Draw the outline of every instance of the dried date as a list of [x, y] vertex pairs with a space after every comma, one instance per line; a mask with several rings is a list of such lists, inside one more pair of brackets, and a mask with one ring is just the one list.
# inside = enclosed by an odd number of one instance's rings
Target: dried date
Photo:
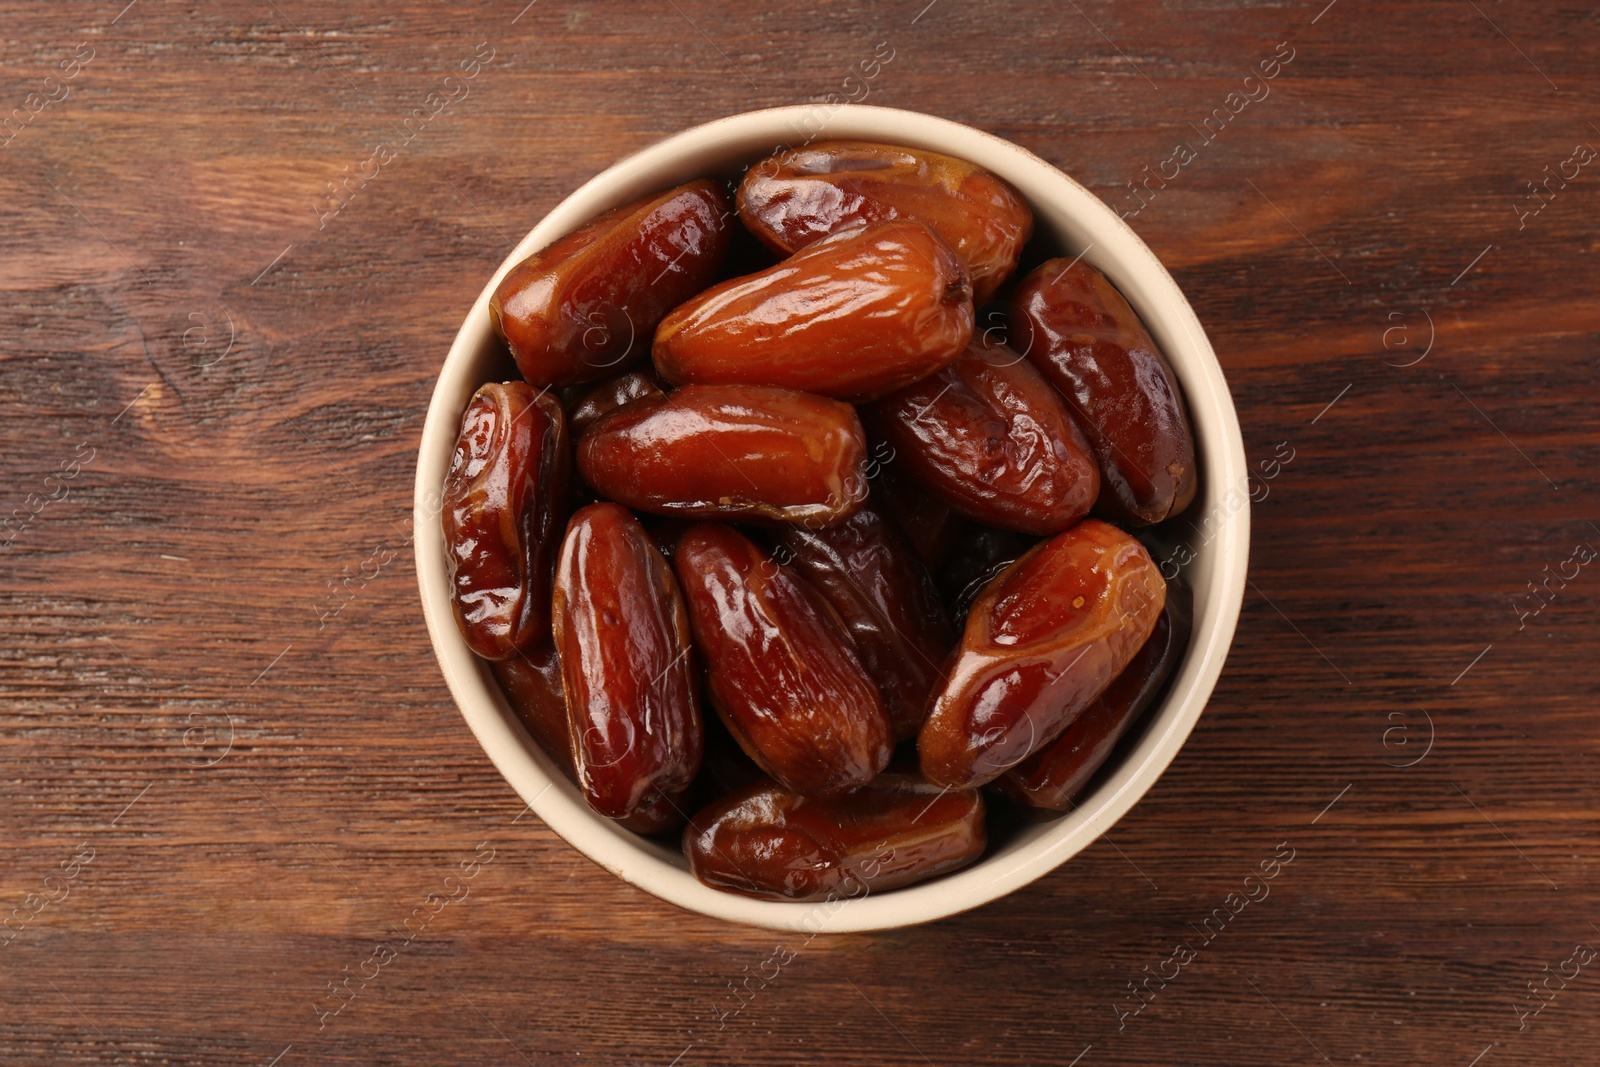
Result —
[[877, 687], [867, 673], [844, 626], [821, 593], [729, 525], [702, 522], [678, 538], [673, 561], [688, 604], [695, 645], [703, 657], [711, 702], [736, 740], [763, 770], [796, 793], [823, 795], [858, 789], [884, 768], [891, 754], [892, 728]]
[[846, 796], [809, 798], [766, 781], [730, 795], [697, 814], [684, 831], [684, 849], [695, 877], [707, 885], [760, 898], [801, 901], [848, 897], [903, 887], [954, 871], [978, 859], [986, 845], [983, 798], [977, 791], [943, 790], [912, 775], [890, 773]]
[[1149, 707], [1164, 686], [1187, 647], [1193, 621], [1188, 587], [1174, 582], [1169, 585], [1165, 607], [1148, 641], [1111, 685], [1072, 722], [1057, 740], [991, 783], [1006, 796], [1029, 807], [1053, 811], [1069, 811], [1077, 797], [1111, 755], [1118, 741]]
[[684, 603], [669, 565], [644, 529], [624, 507], [601, 502], [578, 511], [571, 519], [558, 564], [553, 600], [554, 642], [560, 656], [571, 743], [580, 787], [594, 810], [620, 820], [688, 788], [699, 769], [703, 747], [689, 625]]
[[733, 385], [689, 385], [666, 394], [647, 396], [619, 408], [595, 421], [578, 441], [577, 464], [584, 479], [599, 495], [640, 510], [687, 517], [733, 517], [790, 522], [828, 523], [849, 516], [867, 495], [865, 437], [853, 408], [827, 398], [780, 388]]
[[647, 352], [656, 326], [668, 311], [712, 283], [729, 245], [732, 207], [722, 189], [713, 181], [701, 180], [641, 198], [600, 216], [517, 264], [498, 285], [490, 303], [491, 324], [506, 342], [524, 379], [537, 386], [561, 386], [597, 380], [618, 373]]
[[1056, 390], [1024, 358], [1006, 346], [976, 337], [962, 356], [940, 372], [877, 401], [867, 411], [867, 423], [890, 444], [910, 474], [958, 513], [986, 525], [1042, 536], [1061, 532], [1086, 517], [1100, 490], [1100, 477], [1086, 441]]
[[977, 301], [987, 299], [1016, 267], [1017, 259], [1032, 232], [1032, 211], [1006, 182], [970, 162], [927, 150], [857, 141], [828, 141], [781, 152], [749, 168], [738, 190], [737, 203], [741, 221], [771, 249], [787, 256], [840, 229], [865, 222], [912, 217], [928, 223], [968, 264]]
[[568, 503], [571, 456], [562, 410], [554, 398], [520, 381], [482, 386], [468, 404], [443, 490], [442, 521], [455, 617], [468, 646], [484, 659], [503, 660], [548, 638], [552, 565]]
[[1130, 305], [1104, 274], [1081, 259], [1050, 260], [1029, 274], [1013, 292], [1008, 313], [1012, 336], [1042, 374], [1062, 393], [1089, 439], [1101, 472], [1101, 489], [1095, 512], [1125, 524], [1151, 524], [1181, 513], [1194, 499], [1197, 481], [1194, 443], [1184, 400], [1171, 367]]
[[937, 695], [917, 741], [922, 771], [932, 782], [952, 788], [969, 788], [986, 783], [1056, 739], [1126, 666], [1147, 640], [1164, 605], [1165, 584], [1142, 544], [1103, 521], [1090, 520], [1035, 547], [989, 584], [971, 608], [944, 687]]
[[587, 390], [567, 408], [569, 430], [574, 435], [580, 435], [599, 418], [635, 400], [648, 396], [658, 396], [664, 393], [663, 384], [653, 370], [643, 369], [619, 376]]
[[845, 521], [818, 528], [790, 526], [777, 533], [782, 556], [829, 601], [849, 630], [864, 667], [878, 685], [899, 741], [915, 735], [926, 715], [928, 697], [954, 641], [947, 614], [924, 564], [900, 532], [879, 512], [868, 505]]
[[960, 257], [925, 224], [912, 220], [896, 220], [843, 230], [812, 244], [785, 261], [759, 273], [720, 284], [675, 309], [657, 328], [653, 350], [656, 367], [672, 383], [742, 383], [804, 390], [854, 402], [873, 399], [940, 370], [964, 351], [974, 327], [971, 285]]

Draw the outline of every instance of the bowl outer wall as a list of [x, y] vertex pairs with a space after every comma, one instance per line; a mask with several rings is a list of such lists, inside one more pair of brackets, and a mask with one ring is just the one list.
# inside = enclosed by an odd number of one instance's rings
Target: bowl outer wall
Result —
[[[1040, 877], [1082, 850], [1129, 810], [1168, 766], [1194, 726], [1221, 673], [1242, 604], [1248, 558], [1249, 496], [1242, 436], [1223, 374], [1199, 321], [1166, 269], [1116, 213], [1082, 186], [1020, 146], [952, 121], [915, 112], [859, 105], [782, 107], [734, 115], [677, 133], [614, 164], [563, 200], [508, 255], [479, 295], [451, 346], [431, 400], [421, 440], [415, 486], [415, 557], [428, 632], [447, 683], [464, 718], [491, 760], [531, 809], [568, 843], [625, 881], [686, 909], [723, 919], [781, 930], [840, 932], [883, 929], [933, 921], [992, 901]], [[1035, 224], [1107, 274], [1134, 307], [1173, 366], [1188, 399], [1200, 460], [1200, 492], [1186, 515], [1195, 522], [1194, 558], [1183, 570], [1195, 596], [1195, 621], [1189, 649], [1161, 705], [1150, 713], [1138, 743], [1076, 810], [1054, 821], [1026, 826], [975, 865], [935, 881], [886, 893], [814, 904], [763, 901], [715, 890], [694, 880], [678, 850], [630, 833], [596, 814], [531, 739], [507, 704], [487, 665], [471, 653], [454, 624], [439, 511], [440, 493], [465, 405], [499, 358], [487, 307], [498, 282], [517, 262], [605, 210], [647, 193], [755, 161], [777, 146], [802, 144], [821, 121], [820, 139], [862, 139], [928, 149], [974, 161], [1012, 183], [1034, 210]]]

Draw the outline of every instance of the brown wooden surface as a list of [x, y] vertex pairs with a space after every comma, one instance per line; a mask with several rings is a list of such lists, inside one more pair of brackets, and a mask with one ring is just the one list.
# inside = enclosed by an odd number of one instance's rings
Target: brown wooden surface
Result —
[[[700, 1], [439, 3], [6, 3], [0, 110], [66, 86], [0, 150], [6, 216], [0, 272], [0, 517], [44, 506], [1, 550], [0, 914], [31, 916], [0, 950], [0, 1064], [1312, 1064], [1600, 1063], [1600, 960], [1518, 1027], [1533, 982], [1600, 938], [1596, 683], [1600, 566], [1589, 565], [1520, 629], [1515, 598], [1584, 543], [1597, 547], [1597, 162], [1519, 223], [1530, 183], [1600, 138], [1600, 27], [1591, 5], [1473, 0], [1292, 0], [719, 4]], [[1256, 510], [1251, 582], [1233, 653], [1208, 711], [1171, 770], [1105, 842], [1005, 901], [923, 929], [813, 940], [718, 924], [655, 901], [593, 866], [522, 810], [455, 712], [425, 638], [408, 539], [414, 451], [435, 372], [463, 314], [499, 258], [562, 196], [622, 154], [689, 125], [757, 106], [821, 100], [882, 42], [893, 48], [868, 101], [948, 115], [1031, 147], [1121, 208], [1146, 163], [1153, 169], [1283, 41], [1295, 50], [1266, 99], [1250, 105], [1132, 221], [1192, 299], [1231, 380], [1252, 465], [1294, 450]], [[327, 182], [360, 165], [482, 40], [496, 50], [470, 87], [320, 230], [316, 207]], [[1151, 971], [1283, 841], [1295, 860], [1136, 1017], [1126, 983]], [[343, 1011], [318, 1029], [329, 983], [357, 973], [479, 844], [494, 858]], [[732, 986], [796, 954], [736, 1015]], [[94, 56], [69, 82], [44, 83], [83, 42]]]

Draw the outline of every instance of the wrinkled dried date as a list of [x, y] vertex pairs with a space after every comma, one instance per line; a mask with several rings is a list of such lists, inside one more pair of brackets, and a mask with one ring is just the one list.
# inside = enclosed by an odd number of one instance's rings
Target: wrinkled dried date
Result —
[[864, 785], [886, 765], [891, 752], [891, 726], [878, 690], [862, 665], [847, 630], [820, 593], [741, 534], [724, 524], [700, 523], [677, 540], [673, 563], [688, 604], [695, 645], [704, 660], [711, 701], [738, 743], [763, 770], [792, 790], [809, 796], [843, 792]]
[[552, 565], [568, 501], [571, 454], [561, 408], [554, 398], [520, 382], [483, 385], [468, 404], [446, 478], [442, 502], [442, 521], [455, 616], [470, 649], [487, 660], [502, 660], [548, 637]]
[[1136, 524], [1156, 523], [1183, 511], [1193, 500], [1197, 483], [1194, 444], [1184, 401], [1172, 369], [1127, 301], [1100, 271], [1080, 260], [1049, 260], [1021, 281], [1012, 295], [1008, 314], [1012, 337], [1043, 375], [1065, 396], [1088, 437], [1100, 469], [1102, 484], [1096, 512], [1117, 521]]
[[1142, 544], [1103, 521], [1090, 520], [1037, 546], [991, 582], [971, 608], [943, 690], [938, 693], [918, 740], [921, 768], [930, 781], [952, 788], [969, 788], [986, 783], [1056, 739], [1126, 666], [1149, 636], [1165, 602], [1165, 584]]
[[707, 884], [755, 897], [802, 901], [855, 896], [902, 887], [959, 869], [981, 856], [986, 844], [983, 798], [975, 791], [946, 791], [910, 775], [889, 773], [847, 796], [809, 799], [772, 783], [760, 783], [728, 796], [697, 814], [683, 833], [684, 849], [695, 877]]
[[927, 223], [961, 255], [970, 271], [977, 301], [991, 295], [1016, 266], [1017, 258], [1032, 232], [1032, 212], [1008, 184], [970, 162], [926, 150], [857, 141], [829, 141], [781, 152], [749, 168], [736, 196], [739, 214], [747, 227], [772, 250], [787, 256], [838, 230], [855, 224], [910, 217]]
[[1187, 647], [1192, 625], [1191, 597], [1187, 586], [1171, 582], [1162, 614], [1145, 644], [1106, 690], [1075, 719], [1058, 739], [991, 783], [1009, 798], [1033, 808], [1065, 812], [1111, 754], [1120, 738], [1142, 715], [1162, 689]]
[[962, 356], [940, 372], [877, 401], [868, 410], [868, 424], [891, 445], [909, 473], [959, 513], [984, 524], [1042, 536], [1062, 532], [1087, 515], [1099, 492], [1099, 475], [1086, 440], [1068, 412], [1059, 394], [1024, 358], [1006, 346], [976, 337]]
[[620, 820], [688, 788], [699, 768], [703, 748], [688, 619], [672, 570], [641, 525], [624, 507], [602, 502], [577, 511], [570, 522], [558, 565], [553, 601], [554, 641], [560, 656], [572, 746], [579, 784], [593, 809], [608, 817]]
[[782, 263], [754, 275], [722, 283], [675, 309], [659, 326], [652, 351], [657, 368], [670, 383], [711, 382], [783, 386], [852, 401], [870, 400], [938, 371], [965, 350], [974, 325], [971, 287], [964, 263], [932, 229], [917, 220], [897, 220], [849, 229], [815, 242]]
[[525, 380], [537, 386], [567, 385], [600, 379], [619, 372], [649, 349], [654, 331], [664, 314], [713, 282], [727, 249], [731, 228], [731, 205], [718, 184], [701, 180], [639, 199], [596, 218], [518, 264], [502, 280], [490, 302], [491, 323], [509, 347]]
[[792, 522], [831, 522], [855, 512], [866, 495], [866, 442], [858, 417], [848, 405], [819, 396], [771, 387], [731, 385], [689, 385], [666, 394], [638, 399], [595, 421], [579, 440], [577, 464], [584, 479], [601, 496], [641, 510], [690, 517], [740, 517]]
[[864, 668], [877, 683], [893, 725], [896, 741], [915, 735], [925, 717], [928, 696], [954, 641], [949, 621], [927, 569], [904, 538], [881, 513], [869, 506], [842, 522], [818, 528], [791, 526], [778, 531], [780, 554], [829, 601], [849, 629]]

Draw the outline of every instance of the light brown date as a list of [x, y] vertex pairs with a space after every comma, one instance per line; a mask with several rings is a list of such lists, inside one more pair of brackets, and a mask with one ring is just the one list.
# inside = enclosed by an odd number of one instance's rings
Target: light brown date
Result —
[[702, 523], [685, 532], [677, 542], [673, 561], [688, 604], [695, 645], [704, 660], [711, 702], [741, 747], [767, 773], [793, 791], [807, 795], [828, 795], [860, 787], [885, 767], [891, 754], [892, 728], [876, 686], [863, 667], [847, 630], [820, 593], [745, 537], [724, 524]]
[[701, 180], [639, 199], [600, 216], [521, 262], [504, 277], [490, 301], [491, 322], [509, 347], [523, 377], [536, 386], [570, 385], [615, 375], [648, 351], [656, 325], [674, 307], [712, 283], [729, 245], [732, 209], [727, 197], [714, 181]]
[[1039, 370], [1062, 393], [1088, 437], [1101, 472], [1101, 490], [1095, 513], [1126, 524], [1151, 524], [1181, 513], [1194, 499], [1197, 481], [1194, 443], [1184, 400], [1172, 369], [1127, 301], [1099, 270], [1081, 260], [1050, 260], [1023, 278], [1010, 298], [1009, 317], [1011, 336]]
[[689, 623], [682, 597], [670, 567], [642, 526], [623, 506], [601, 502], [578, 511], [570, 521], [557, 569], [553, 601], [554, 638], [561, 660], [571, 742], [580, 786], [593, 809], [613, 819], [626, 818], [660, 797], [686, 791], [698, 771], [703, 749]]
[[707, 885], [755, 897], [803, 901], [851, 897], [903, 887], [957, 870], [981, 856], [986, 844], [983, 799], [975, 790], [944, 790], [912, 775], [889, 773], [847, 796], [808, 798], [767, 781], [728, 796], [697, 814], [683, 832], [684, 849], [695, 877]]
[[1191, 599], [1186, 585], [1171, 583], [1163, 610], [1149, 639], [1107, 689], [1075, 719], [1058, 739], [991, 783], [1008, 798], [1033, 808], [1066, 812], [1113, 751], [1118, 741], [1156, 699], [1187, 647], [1192, 625]]
[[954, 642], [949, 620], [927, 569], [903, 535], [879, 512], [868, 505], [847, 520], [818, 528], [790, 526], [778, 531], [778, 557], [787, 561], [825, 597], [847, 626], [863, 665], [878, 686], [898, 741], [914, 736], [925, 718], [930, 690], [941, 677], [942, 665]]
[[573, 435], [580, 435], [599, 418], [634, 400], [647, 396], [658, 396], [664, 393], [663, 385], [652, 369], [643, 369], [622, 375], [602, 383], [586, 391], [567, 408], [568, 428]]
[[817, 241], [785, 261], [762, 272], [720, 284], [675, 309], [657, 328], [653, 351], [656, 367], [669, 382], [738, 383], [788, 387], [851, 401], [870, 400], [938, 371], [964, 351], [973, 327], [972, 295], [965, 264], [927, 225], [910, 219], [849, 228]]
[[921, 768], [931, 782], [956, 789], [982, 786], [1056, 739], [1126, 666], [1149, 637], [1165, 601], [1165, 584], [1142, 544], [1103, 521], [1090, 520], [1035, 547], [989, 584], [970, 611], [943, 690], [938, 693], [917, 741]]
[[933, 227], [967, 263], [977, 301], [987, 300], [1016, 267], [1017, 259], [1032, 232], [1032, 212], [1012, 188], [994, 175], [966, 161], [930, 151], [859, 141], [829, 141], [781, 152], [749, 168], [739, 187], [737, 201], [740, 219], [771, 249], [786, 256], [846, 226], [898, 218], [916, 218]]
[[458, 625], [471, 650], [487, 660], [503, 660], [548, 638], [552, 566], [568, 504], [571, 456], [562, 410], [554, 398], [520, 381], [482, 386], [468, 404], [444, 486], [441, 518], [452, 589], [452, 604]]
[[1022, 356], [1003, 345], [976, 337], [962, 356], [940, 372], [876, 401], [865, 413], [869, 427], [888, 442], [911, 475], [959, 513], [984, 524], [1042, 536], [1061, 532], [1086, 517], [1100, 490], [1100, 477], [1086, 441], [1056, 390]]
[[688, 385], [667, 394], [642, 397], [596, 420], [579, 440], [577, 462], [583, 478], [599, 495], [643, 511], [700, 518], [733, 517], [790, 522], [830, 523], [855, 512], [866, 495], [866, 442], [858, 417], [850, 406], [827, 398], [774, 387], [731, 385]]

